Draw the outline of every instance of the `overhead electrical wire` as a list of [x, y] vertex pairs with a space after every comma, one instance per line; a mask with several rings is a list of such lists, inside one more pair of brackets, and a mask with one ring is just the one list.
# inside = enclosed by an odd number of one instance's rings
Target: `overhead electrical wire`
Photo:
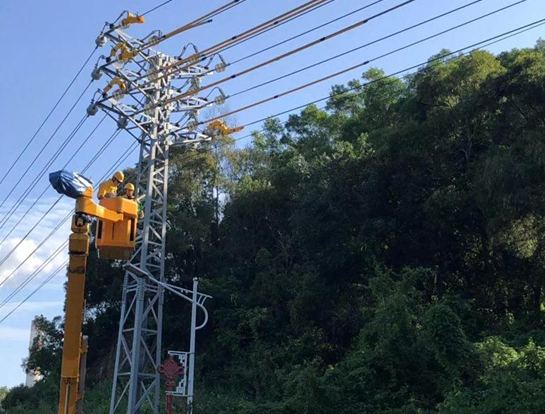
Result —
[[[0, 282], [0, 287], [8, 281], [30, 258], [35, 254], [37, 250], [47, 242], [53, 235], [57, 231], [67, 222], [73, 214], [72, 210], [61, 220], [39, 244], [3, 281]], [[132, 153], [136, 149], [137, 143], [133, 143], [118, 159], [114, 164], [114, 170], [118, 166], [122, 164]], [[98, 157], [96, 154], [93, 158], [82, 171], [84, 174], [88, 168], [95, 162]], [[121, 130], [117, 130], [110, 139], [117, 137]], [[103, 177], [102, 177], [100, 181], [104, 181], [108, 176], [110, 169]], [[106, 148], [103, 148], [102, 154]]]
[[[226, 47], [221, 50], [221, 54], [222, 53], [236, 46], [238, 46], [257, 37], [265, 34], [272, 30], [276, 29], [284, 25], [302, 17], [310, 13], [318, 10], [334, 2], [336, 0], [330, 0], [310, 10], [308, 10], [280, 23], [277, 24], [263, 31], [249, 37], [235, 44]], [[358, 11], [368, 8], [381, 2], [386, 0], [375, 0], [374, 2], [365, 6]], [[226, 65], [229, 66], [230, 64]]]
[[[365, 10], [375, 5], [380, 3], [385, 0], [377, 0], [373, 2], [336, 18], [314, 27], [299, 34], [289, 38], [270, 46], [252, 53], [227, 64], [227, 66], [231, 66], [258, 55], [294, 40], [311, 33], [315, 31], [342, 20], [353, 15]], [[480, 1], [484, 0], [477, 0]]]
[[[35, 198], [35, 200], [18, 221], [4, 237], [0, 242], [0, 248], [4, 242], [12, 233], [23, 221], [27, 216], [33, 210], [36, 205], [42, 198], [49, 189], [50, 185], [46, 185], [43, 190], [41, 194]], [[77, 156], [84, 146], [91, 138], [106, 118], [106, 114], [104, 116], [87, 137], [81, 144], [77, 150], [65, 163], [61, 169], [65, 169], [73, 160]], [[109, 146], [111, 138], [106, 142], [105, 147]], [[60, 197], [57, 201], [60, 201]]]
[[[219, 116], [199, 122], [199, 125], [207, 124], [216, 120], [236, 114], [274, 100], [294, 93], [346, 73], [362, 67], [404, 50], [408, 49], [422, 43], [452, 31], [501, 12], [516, 6], [529, 0], [520, 0], [509, 5], [485, 14], [432, 35], [393, 50], [375, 57], [313, 81], [265, 99], [253, 103]], [[263, 86], [319, 65], [361, 49], [367, 45], [364, 45], [307, 67], [253, 87], [239, 93], [240, 94]], [[378, 42], [378, 40], [370, 43], [371, 44]]]
[[[43, 239], [25, 259], [19, 263], [16, 267], [4, 280], [0, 282], [0, 287], [7, 282], [25, 263], [51, 238], [56, 231], [58, 231], [67, 220], [63, 219], [62, 221], [58, 223], [50, 233]], [[70, 213], [69, 217], [73, 214]]]
[[144, 16], [143, 17], [165, 6], [175, 0], [168, 0], [152, 8], [141, 14], [139, 15], [142, 16]]
[[[66, 268], [68, 261], [68, 259], [64, 264], [60, 266], [58, 270], [57, 270], [40, 285], [29, 295], [22, 301], [10, 312], [2, 319], [0, 320], [0, 324], [24, 303], [29, 299], [48, 283], [64, 268]], [[137, 147], [137, 143], [133, 143], [118, 159], [112, 169], [116, 169], [120, 167], [134, 151]], [[40, 272], [36, 272], [35, 275], [33, 272], [31, 280], [26, 279], [19, 287], [23, 286], [21, 289], [17, 290], [17, 294], [33, 280]], [[0, 309], [7, 304], [9, 304], [9, 300], [15, 296], [11, 296], [9, 299], [5, 299], [0, 306]], [[56, 250], [62, 249], [69, 244], [65, 242]], [[109, 170], [103, 177], [103, 179], [109, 175]], [[54, 255], [52, 253], [47, 260], [51, 259]], [[3, 283], [10, 278], [6, 278], [2, 283]], [[55, 256], [59, 254], [55, 254]]]
[[[492, 37], [457, 50], [439, 56], [382, 77], [370, 81], [356, 87], [352, 87], [344, 90], [340, 93], [332, 93], [327, 96], [283, 111], [242, 125], [246, 128], [253, 125], [302, 109], [314, 104], [325, 101], [333, 97], [340, 96], [346, 93], [358, 90], [364, 88], [369, 85], [377, 83], [397, 76], [415, 69], [419, 69], [425, 66], [423, 70], [427, 70], [431, 63], [444, 60], [449, 57], [446, 61], [450, 61], [472, 52], [492, 45], [498, 43], [526, 32], [545, 25], [545, 18], [544, 18]], [[253, 133], [250, 133], [234, 140], [239, 141], [253, 136]], [[418, 72], [411, 72], [405, 76], [411, 75]], [[465, 50], [472, 49], [468, 52]], [[262, 130], [256, 132], [263, 132]]]
[[198, 18], [191, 22], [184, 25], [179, 28], [172, 31], [162, 36], [156, 41], [152, 42], [154, 46], [163, 41], [173, 37], [185, 31], [197, 26], [207, 23], [211, 22], [210, 18], [211, 19], [243, 3], [248, 0], [234, 0]]
[[[7, 260], [17, 249], [29, 236], [38, 226], [43, 220], [63, 198], [62, 194], [56, 200], [44, 214], [42, 215], [40, 219], [35, 222], [33, 226], [17, 244], [11, 249], [9, 253], [0, 260], [0, 268]], [[111, 136], [107, 141], [100, 149], [83, 169], [81, 172], [82, 174], [86, 172], [93, 164], [107, 149], [111, 144], [117, 137], [122, 130], [117, 129]], [[70, 212], [64, 220], [63, 223], [67, 221], [71, 214]], [[70, 161], [65, 164], [64, 169]], [[51, 236], [54, 232], [50, 233], [50, 237]], [[7, 238], [6, 236], [2, 242]], [[0, 282], [0, 287], [2, 284]], [[46, 190], [49, 188], [48, 186]]]
[[[444, 13], [435, 16], [431, 18], [397, 31], [388, 35], [362, 45], [318, 62], [281, 76], [246, 89], [243, 90], [230, 95], [229, 98], [237, 96], [258, 88], [288, 77], [329, 62], [352, 53], [396, 36], [407, 32], [415, 28], [419, 27], [447, 16], [486, 0], [476, 0], [456, 8]], [[478, 17], [477, 19], [481, 19], [489, 16], [489, 14]], [[474, 22], [476, 18], [463, 24], [464, 25]], [[500, 8], [493, 13], [501, 12]], [[455, 27], [457, 28], [462, 26], [462, 25]]]
[[15, 289], [5, 298], [0, 303], [0, 309], [2, 308], [12, 299], [20, 292], [33, 280], [48, 266], [52, 263], [58, 255], [62, 253], [63, 249], [65, 249], [68, 245], [68, 240], [62, 244], [51, 254], [47, 260], [46, 260], [35, 270]]
[[[166, 34], [149, 41], [138, 48], [139, 51], [156, 45], [171, 37], [197, 26], [210, 22], [207, 18], [217, 15], [233, 7], [241, 4], [245, 0], [241, 1], [235, 0], [209, 13]], [[271, 24], [278, 24], [281, 20], [275, 21], [274, 19], [270, 21], [257, 26], [241, 34], [232, 37], [208, 48], [202, 52], [199, 52], [172, 64], [173, 65], [181, 65], [194, 60], [199, 60], [204, 54], [211, 55], [218, 52], [220, 48], [239, 42], [259, 31], [263, 31]], [[302, 14], [308, 7], [312, 8], [322, 3], [331, 2], [336, 0], [310, 0], [309, 2], [292, 10], [284, 15], [276, 18], [283, 19], [290, 17], [289, 14], [297, 10]], [[107, 61], [102, 68], [117, 62], [117, 59]], [[169, 65], [163, 69], [169, 69], [173, 66]], [[143, 77], [137, 78], [142, 79]]]
[[8, 193], [0, 204], [0, 208], [4, 205], [13, 192], [19, 185], [28, 172], [30, 171], [35, 163], [39, 158], [60, 129], [69, 116], [73, 111], [79, 102], [87, 91], [91, 85], [92, 81], [88, 83], [88, 84], [83, 91], [79, 96], [66, 115], [53, 133], [45, 143], [39, 152], [23, 173], [19, 177], [19, 178]]
[[32, 182], [23, 192], [19, 197], [17, 201], [13, 204], [8, 212], [0, 221], [0, 228], [1, 230], [9, 220], [14, 213], [21, 205], [26, 199], [30, 193], [36, 186], [43, 175], [52, 164], [59, 156], [66, 147], [72, 140], [77, 134], [82, 127], [84, 123], [88, 120], [89, 117], [86, 113], [76, 126], [57, 150], [55, 154], [48, 160], [46, 164], [41, 170], [35, 177]]
[[47, 278], [32, 292], [24, 299], [13, 309], [0, 320], [0, 324], [1, 324], [25, 303], [40, 290], [56, 276], [64, 269], [68, 266], [68, 260], [67, 260], [60, 266]]
[[95, 47], [66, 88], [54, 105], [44, 120], [40, 125], [33, 135], [29, 141], [25, 146], [5, 173], [0, 181], [0, 185], [1, 185], [30, 146], [36, 137], [50, 118], [54, 112], [71, 88], [77, 79], [89, 62], [95, 53], [98, 47]]
[[264, 31], [298, 15], [314, 9], [326, 3], [330, 3], [333, 0], [312, 0], [268, 21], [260, 24], [238, 35], [232, 37], [208, 48], [200, 52], [166, 66], [162, 69], [167, 71], [172, 68], [200, 59], [207, 57], [220, 52], [226, 47], [241, 43], [243, 41], [256, 34]]
[[371, 21], [395, 11], [418, 0], [407, 0], [388, 9], [373, 15], [335, 32], [299, 47], [288, 52], [275, 57], [257, 65], [251, 67], [235, 74], [194, 90], [166, 100], [163, 104], [169, 104], [194, 95], [201, 92], [220, 85], [224, 83], [252, 72], [296, 54], [322, 43], [326, 41], [339, 36], [362, 26]]
[[[38, 202], [45, 194], [50, 187], [47, 184], [44, 189], [40, 195], [36, 197], [35, 201], [33, 203], [27, 210], [19, 220], [12, 228], [8, 234], [0, 241], [0, 247], [4, 242], [26, 217], [34, 208]], [[94, 134], [98, 128], [102, 123], [106, 117], [105, 115], [91, 132], [76, 151], [64, 165], [61, 169], [65, 169], [73, 159], [77, 156], [84, 146], [88, 141]]]

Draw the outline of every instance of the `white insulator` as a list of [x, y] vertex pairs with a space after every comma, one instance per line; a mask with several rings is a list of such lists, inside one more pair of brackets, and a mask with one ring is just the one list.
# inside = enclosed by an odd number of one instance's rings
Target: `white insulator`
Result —
[[199, 112], [196, 110], [191, 110], [189, 113], [189, 117], [194, 120], [197, 120], [198, 118]]
[[225, 103], [226, 99], [224, 95], [219, 95], [214, 99], [214, 103], [217, 105], [223, 105]]
[[200, 58], [200, 56], [198, 55], [192, 55], [189, 59], [189, 63], [193, 64], [198, 62]]
[[224, 62], [223, 62], [216, 64], [215, 68], [216, 72], [220, 73], [225, 71], [227, 66]]
[[101, 47], [105, 46], [108, 40], [104, 35], [100, 35], [96, 38], [95, 43], [98, 46], [96, 47]]
[[154, 46], [159, 43], [159, 39], [160, 40], [158, 36], [154, 36], [150, 38], [149, 43], [150, 46]]
[[128, 125], [128, 120], [126, 117], [122, 116], [120, 116], [117, 122], [118, 128], [123, 129], [125, 129]]
[[187, 125], [187, 129], [190, 131], [192, 131], [196, 130], [198, 125], [197, 122], [193, 121], [189, 121]]
[[98, 67], [96, 67], [92, 72], [91, 76], [93, 80], [99, 80], [102, 76], [103, 74], [100, 68]]
[[97, 114], [98, 110], [98, 108], [96, 104], [91, 104], [87, 109], [87, 113], [89, 116], [93, 116]]

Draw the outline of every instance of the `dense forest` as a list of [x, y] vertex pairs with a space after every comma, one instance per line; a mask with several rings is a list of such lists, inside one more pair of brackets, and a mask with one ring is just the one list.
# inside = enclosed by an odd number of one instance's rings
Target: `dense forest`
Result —
[[[471, 414], [544, 414], [545, 410], [545, 41], [539, 41], [535, 48], [509, 51], [496, 55], [481, 50], [451, 59], [445, 51], [431, 58], [429, 64], [403, 79], [386, 77], [380, 69], [371, 69], [347, 85], [334, 87], [325, 108], [310, 106], [284, 123], [272, 118], [245, 148], [228, 136], [195, 150], [173, 152], [169, 215], [167, 276], [171, 282], [187, 286], [195, 275], [201, 279], [201, 290], [215, 297], [209, 302], [211, 321], [198, 337], [196, 414]], [[88, 414], [107, 414], [118, 320], [122, 273], [119, 266], [97, 260], [92, 254], [88, 281], [85, 331], [90, 337], [88, 389], [85, 404]], [[25, 363], [28, 368], [39, 367], [46, 377], [32, 389], [15, 387], [2, 402], [6, 414], [55, 414], [63, 320], [39, 321], [47, 334], [42, 346]], [[166, 296], [164, 349], [187, 349], [187, 307], [174, 297]]]

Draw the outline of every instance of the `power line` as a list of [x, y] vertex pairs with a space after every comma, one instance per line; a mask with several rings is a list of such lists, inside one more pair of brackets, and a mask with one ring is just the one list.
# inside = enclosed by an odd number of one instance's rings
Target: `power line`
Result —
[[[200, 125], [209, 123], [214, 121], [261, 105], [274, 100], [294, 93], [346, 73], [362, 67], [399, 52], [410, 48], [422, 43], [472, 23], [506, 10], [529, 0], [520, 0], [509, 5], [450, 28], [391, 51], [331, 74], [316, 80], [297, 87], [284, 92], [229, 112], [225, 114], [200, 122]], [[263, 86], [288, 77], [308, 69], [361, 49], [366, 46], [364, 45], [328, 59], [322, 61], [315, 64], [253, 87], [239, 93], [240, 94]], [[371, 45], [379, 41], [375, 41], [370, 43]]]
[[68, 246], [68, 241], [66, 241], [57, 248], [46, 261], [45, 261], [28, 277], [12, 292], [0, 303], [0, 309], [3, 307], [20, 292], [44, 269], [62, 252], [62, 250]]
[[[0, 268], [6, 261], [39, 225], [43, 220], [53, 209], [61, 200], [63, 196], [61, 194], [53, 204], [42, 216], [34, 225], [25, 235], [0, 262]], [[117, 137], [122, 130], [117, 129], [111, 136], [107, 141], [89, 162], [86, 167], [85, 166], [81, 173], [85, 173], [90, 166], [100, 157]], [[70, 213], [65, 220], [69, 219]], [[66, 163], [63, 169], [69, 164]], [[8, 237], [6, 236], [2, 242]], [[38, 198], [34, 204], [39, 200]], [[104, 120], [105, 116], [101, 119]], [[93, 131], [91, 135], [95, 132]], [[0, 282], [0, 287], [2, 284]]]
[[85, 67], [89, 62], [96, 51], [98, 47], [95, 47], [76, 74], [62, 94], [48, 114], [44, 120], [40, 125], [29, 141], [15, 160], [4, 175], [0, 181], [0, 185], [2, 184], [17, 163], [32, 143], [36, 137], [43, 127], [47, 122], [66, 95]]
[[[493, 37], [492, 37], [457, 50], [420, 63], [393, 73], [370, 81], [362, 85], [346, 89], [339, 93], [333, 93], [323, 98], [303, 104], [293, 108], [251, 122], [244, 125], [245, 128], [268, 120], [280, 116], [305, 108], [309, 106], [329, 99], [336, 96], [340, 96], [348, 92], [355, 91], [369, 85], [383, 81], [409, 71], [420, 68], [431, 63], [442, 60], [450, 56], [461, 54], [446, 61], [455, 60], [461, 56], [472, 52], [498, 43], [526, 32], [545, 25], [545, 19], [541, 19]], [[244, 136], [235, 139], [236, 142], [253, 136], [253, 132]], [[411, 71], [407, 76], [416, 73]], [[468, 52], [463, 52], [468, 49], [473, 49]], [[261, 129], [259, 132], [265, 131]], [[325, 110], [325, 107], [320, 108]]]
[[[307, 11], [303, 13], [297, 15], [266, 30], [262, 32], [256, 34], [234, 45], [229, 46], [221, 50], [222, 53], [234, 47], [244, 43], [257, 37], [267, 33], [272, 30], [276, 29], [286, 24], [304, 16], [321, 8], [330, 4], [336, 0], [330, 0], [324, 3], [313, 9]], [[364, 7], [359, 10], [365, 9], [381, 2], [385, 0], [376, 0], [375, 2]], [[226, 66], [232, 65], [252, 56], [248, 56], [248, 57], [240, 59], [236, 62], [233, 62]], [[278, 46], [278, 45], [270, 47], [272, 48]]]
[[[360, 46], [310, 65], [276, 78], [230, 95], [229, 98], [237, 96], [258, 88], [275, 82], [310, 69], [360, 50], [388, 39], [411, 30], [459, 11], [481, 2], [485, 0], [476, 0], [454, 9], [431, 18], [388, 35], [367, 43]], [[479, 17], [479, 20], [487, 16], [487, 15]], [[466, 24], [473, 22], [473, 20], [465, 23]]]
[[[189, 63], [199, 59], [205, 58], [214, 54], [222, 52], [227, 47], [242, 43], [245, 40], [259, 33], [264, 32], [270, 28], [280, 25], [282, 23], [310, 10], [313, 10], [325, 3], [329, 3], [335, 0], [310, 0], [310, 1], [268, 21], [260, 24], [240, 34], [234, 36], [215, 45], [210, 47], [199, 53], [195, 54], [166, 66], [164, 70], [168, 71], [169, 69]], [[158, 78], [159, 79], [166, 76], [171, 76], [167, 74]], [[185, 70], [183, 68], [178, 70]]]
[[[189, 23], [185, 24], [174, 30], [166, 34], [159, 37], [159, 39], [153, 41], [152, 43], [154, 46], [163, 41], [173, 37], [192, 28], [208, 23], [210, 23], [212, 18], [217, 16], [241, 4], [248, 0], [233, 0], [228, 3], [198, 18]], [[144, 48], [149, 45], [143, 45], [143, 49]]]
[[85, 88], [76, 101], [72, 106], [57, 128], [54, 132], [49, 138], [34, 159], [26, 169], [19, 179], [12, 188], [0, 204], [0, 208], [1, 208], [16, 188], [21, 182], [26, 175], [31, 169], [32, 167], [52, 140], [56, 134], [62, 126], [66, 120], [73, 111], [77, 105], [91, 85], [92, 80]]
[[[56, 271], [39, 285], [35, 290], [19, 303], [16, 307], [0, 320], [0, 324], [2, 323], [21, 306], [33, 296], [48, 283], [64, 268], [68, 265], [68, 259], [63, 265], [59, 267]], [[114, 168], [115, 169], [119, 168], [127, 159], [134, 151], [137, 147], [137, 143], [133, 143], [125, 152], [121, 157], [119, 157]], [[107, 172], [103, 177], [103, 178], [109, 176]]]
[[[30, 257], [35, 254], [37, 250], [45, 244], [53, 235], [57, 231], [58, 231], [67, 220], [66, 218], [57, 224], [57, 225], [36, 247], [27, 257], [27, 258], [22, 261], [4, 280], [0, 282], [0, 287], [4, 284], [23, 266]], [[69, 213], [68, 218], [73, 214]]]
[[[241, 58], [234, 61], [226, 66], [231, 66], [258, 55], [294, 40], [308, 34], [353, 15], [364, 10], [384, 1], [385, 0], [376, 0], [374, 2], [334, 19], [299, 34], [282, 41]], [[484, 0], [477, 0], [482, 1]]]
[[[49, 185], [46, 185], [44, 189], [40, 195], [36, 197], [36, 198], [32, 205], [30, 206], [19, 220], [4, 237], [0, 242], [0, 248], [4, 242], [12, 233], [23, 221], [27, 216], [33, 209], [38, 202], [45, 194], [49, 188]], [[78, 148], [76, 151], [64, 165], [61, 169], [65, 169], [73, 159], [77, 156], [84, 146], [94, 134], [106, 118], [106, 115], [105, 115]]]
[[66, 268], [68, 264], [68, 260], [66, 260], [63, 265], [62, 265], [46, 279], [31, 293], [24, 299], [12, 310], [0, 320], [0, 324], [1, 324], [25, 303], [40, 290], [48, 283], [65, 268]]
[[[60, 227], [68, 221], [73, 214], [73, 212], [69, 212], [57, 225], [27, 257], [19, 264], [17, 268], [8, 275], [4, 280], [0, 282], [0, 287], [8, 281], [22, 266], [37, 251], [43, 244], [47, 242]], [[136, 149], [137, 143], [135, 142], [122, 154], [114, 164], [114, 169], [119, 167], [132, 153]], [[86, 171], [86, 169], [90, 167], [97, 157], [94, 157], [88, 164], [82, 172], [82, 173]], [[109, 176], [109, 169], [108, 172], [99, 180], [102, 181]], [[121, 130], [117, 130], [111, 137], [115, 137], [119, 134]], [[58, 197], [62, 199], [62, 196]], [[44, 216], [48, 214], [47, 212]]]
[[85, 114], [80, 121], [57, 150], [55, 154], [50, 158], [46, 164], [42, 169], [35, 177], [31, 184], [25, 189], [18, 199], [11, 207], [8, 213], [1, 219], [0, 230], [6, 224], [14, 213], [26, 199], [30, 193], [36, 186], [43, 175], [52, 164], [58, 157], [79, 131], [87, 120], [89, 116]]
[[174, 0], [168, 0], [164, 2], [147, 11], [142, 14], [141, 15], [141, 16], [145, 16], [159, 9], [172, 2]]
[[225, 78], [194, 90], [166, 100], [163, 104], [168, 104], [179, 101], [183, 99], [214, 87], [216, 87], [226, 82], [242, 76], [289, 57], [315, 46], [333, 38], [337, 37], [350, 31], [360, 27], [373, 20], [400, 9], [418, 0], [407, 0], [388, 9], [378, 13], [335, 32], [299, 47], [281, 55], [275, 57], [266, 61]]

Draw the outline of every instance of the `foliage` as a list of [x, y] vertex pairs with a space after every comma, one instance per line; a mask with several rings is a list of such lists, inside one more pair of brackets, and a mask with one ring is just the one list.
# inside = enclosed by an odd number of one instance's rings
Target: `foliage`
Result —
[[[480, 50], [451, 60], [435, 59], [407, 79], [385, 79], [381, 70], [373, 68], [346, 86], [335, 86], [325, 111], [311, 105], [282, 125], [278, 119], [267, 120], [264, 131], [254, 133], [252, 144], [240, 149], [229, 136], [194, 150], [175, 149], [172, 154], [166, 275], [170, 281], [187, 287], [194, 276], [200, 276], [202, 290], [212, 295], [210, 324], [198, 334], [198, 394], [195, 413], [286, 414], [305, 413], [330, 414], [485, 414], [493, 413], [534, 414], [545, 412], [545, 337], [544, 333], [545, 205], [545, 50], [541, 41], [536, 47], [493, 55]], [[85, 331], [90, 335], [88, 413], [107, 413], [108, 381], [111, 377], [122, 272], [119, 265], [101, 262], [91, 253]], [[47, 346], [33, 352], [27, 367], [38, 367], [47, 375], [33, 393], [15, 387], [3, 401], [10, 414], [18, 412], [38, 395], [42, 404], [55, 392], [60, 335], [59, 321], [45, 322]], [[188, 308], [169, 295], [165, 300], [164, 349], [186, 349]]]

